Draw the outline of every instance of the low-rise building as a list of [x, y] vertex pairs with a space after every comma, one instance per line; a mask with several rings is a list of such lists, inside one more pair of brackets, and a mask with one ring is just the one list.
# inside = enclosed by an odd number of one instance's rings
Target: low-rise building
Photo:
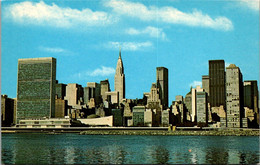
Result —
[[23, 128], [63, 128], [70, 127], [70, 119], [68, 118], [51, 118], [47, 119], [43, 118], [44, 119], [33, 119], [19, 120], [19, 122], [16, 126], [16, 127]]

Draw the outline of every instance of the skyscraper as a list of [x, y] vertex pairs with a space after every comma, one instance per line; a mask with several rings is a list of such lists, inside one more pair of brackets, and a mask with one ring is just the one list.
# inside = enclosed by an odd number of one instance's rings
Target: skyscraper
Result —
[[158, 67], [156, 68], [157, 72], [156, 77], [157, 82], [157, 86], [159, 89], [159, 98], [161, 99], [161, 103], [163, 107], [163, 109], [166, 109], [168, 106], [168, 69], [164, 67]]
[[211, 107], [218, 107], [222, 104], [225, 108], [225, 64], [224, 60], [209, 60], [209, 100]]
[[244, 106], [250, 108], [251, 110], [252, 108], [254, 112], [258, 113], [258, 92], [257, 81], [255, 80], [247, 80], [249, 81], [244, 81]]
[[121, 55], [121, 48], [119, 52], [119, 57], [117, 63], [116, 71], [115, 76], [115, 81], [114, 85], [115, 87], [115, 91], [119, 92], [119, 102], [121, 102], [124, 97], [125, 99], [125, 80], [124, 69], [122, 60]]
[[56, 59], [50, 57], [48, 58], [41, 58], [19, 59], [18, 62], [18, 81], [17, 86], [18, 84], [17, 91], [17, 118], [16, 122], [19, 123], [19, 120], [24, 119], [35, 119], [39, 118], [48, 117], [47, 118], [55, 116], [55, 96], [56, 74]]
[[243, 80], [242, 75], [238, 66], [231, 64], [226, 68], [226, 107], [227, 123], [227, 127], [242, 127], [243, 109], [244, 108], [243, 103]]

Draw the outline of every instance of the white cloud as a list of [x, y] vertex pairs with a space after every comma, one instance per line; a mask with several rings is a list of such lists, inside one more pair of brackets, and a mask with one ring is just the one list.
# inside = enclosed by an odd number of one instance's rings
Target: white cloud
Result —
[[188, 85], [194, 87], [198, 86], [202, 86], [202, 82], [200, 81], [194, 81], [190, 84]]
[[113, 41], [109, 42], [105, 45], [105, 47], [115, 49], [119, 49], [120, 45], [123, 50], [133, 51], [140, 50], [154, 46], [153, 45], [150, 41], [142, 42], [111, 42]]
[[214, 29], [227, 31], [233, 29], [233, 25], [232, 23], [228, 18], [221, 16], [215, 18], [211, 18], [209, 15], [205, 14], [198, 10], [194, 10], [190, 13], [186, 13], [179, 10], [175, 8], [171, 7], [168, 6], [159, 8], [154, 6], [150, 6], [148, 7], [142, 4], [143, 3], [133, 2], [129, 2], [125, 0], [111, 0], [109, 1], [105, 1], [105, 6], [113, 8], [113, 9], [116, 13], [138, 18], [144, 21], [150, 21], [159, 20], [157, 21], [173, 24], [180, 24], [190, 26], [205, 27]]
[[131, 35], [135, 35], [146, 34], [150, 36], [150, 37], [157, 38], [161, 38], [162, 40], [166, 40], [166, 35], [163, 31], [163, 29], [150, 26], [149, 26], [143, 29], [139, 30], [138, 30], [134, 28], [130, 28], [126, 30], [126, 33]]
[[115, 74], [115, 69], [111, 67], [109, 67], [101, 66], [101, 67], [96, 69], [92, 71], [84, 71], [76, 74], [72, 77], [74, 78], [77, 77], [75, 78], [79, 78], [81, 79], [85, 77], [92, 76], [90, 77], [105, 76], [109, 76]]
[[240, 5], [245, 6], [252, 10], [257, 11], [259, 11], [260, 0], [238, 0], [239, 3], [240, 1]]
[[116, 19], [112, 19], [112, 16], [104, 12], [100, 11], [95, 12], [89, 9], [84, 9], [80, 10], [69, 8], [64, 8], [60, 7], [53, 3], [49, 5], [41, 1], [37, 3], [33, 2], [26, 1], [24, 2], [17, 3], [10, 5], [5, 8], [5, 13], [8, 18], [18, 23], [25, 24], [45, 26], [49, 26], [63, 28], [70, 28], [76, 26], [80, 26], [85, 27], [92, 26], [105, 25], [111, 23]]
[[67, 53], [68, 51], [64, 49], [57, 47], [46, 47], [40, 46], [39, 49], [46, 52], [53, 53]]
[[91, 72], [89, 72], [89, 75], [92, 76], [108, 76], [112, 74], [115, 74], [115, 69], [111, 67], [100, 66], [102, 67], [100, 68], [98, 68]]

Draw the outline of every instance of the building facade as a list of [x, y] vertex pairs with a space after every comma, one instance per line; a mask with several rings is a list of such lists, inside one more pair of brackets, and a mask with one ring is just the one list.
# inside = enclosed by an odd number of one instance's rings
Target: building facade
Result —
[[250, 108], [251, 110], [252, 108], [255, 113], [259, 113], [259, 109], [258, 100], [259, 100], [258, 95], [259, 97], [258, 92], [258, 88], [257, 81], [255, 80], [246, 80], [248, 81], [244, 81], [244, 106]]
[[144, 120], [145, 106], [137, 106], [133, 107], [133, 126], [144, 126]]
[[82, 105], [83, 103], [83, 89], [81, 85], [74, 83], [69, 83], [68, 85], [67, 83], [66, 89], [66, 93], [65, 100], [69, 101], [68, 102], [68, 105], [71, 106], [75, 106]]
[[167, 109], [168, 107], [168, 69], [164, 67], [157, 67], [156, 69], [157, 73], [156, 71], [157, 88], [159, 88], [159, 97], [161, 101], [161, 103], [163, 107], [163, 109]]
[[1, 95], [1, 126], [4, 127], [9, 127], [13, 125], [14, 123], [15, 125], [15, 104], [16, 100], [11, 98], [7, 98], [9, 97], [6, 95]]
[[202, 78], [202, 87], [205, 91], [206, 92], [209, 94], [209, 76], [207, 75], [203, 75]]
[[18, 59], [18, 72], [17, 95], [17, 112], [16, 116], [17, 118], [16, 122], [19, 123], [19, 120], [24, 119], [32, 119], [46, 117], [50, 118], [55, 116], [55, 96], [56, 74], [56, 58], [32, 58], [28, 59]]
[[222, 105], [225, 107], [225, 64], [224, 60], [209, 60], [209, 102], [212, 108], [213, 107], [218, 107]]
[[207, 97], [207, 93], [203, 91], [198, 92], [196, 93], [197, 111], [197, 122], [206, 123], [208, 123], [208, 112]]
[[243, 103], [243, 80], [242, 75], [238, 66], [231, 64], [226, 68], [226, 107], [227, 123], [227, 127], [235, 127], [237, 128], [242, 127], [242, 121], [244, 108]]

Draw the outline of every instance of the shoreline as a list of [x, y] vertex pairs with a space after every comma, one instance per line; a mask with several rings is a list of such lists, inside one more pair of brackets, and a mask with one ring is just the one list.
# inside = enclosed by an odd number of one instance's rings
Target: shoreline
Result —
[[87, 130], [89, 131], [84, 131], [80, 132], [80, 135], [131, 135], [150, 136], [259, 136], [259, 131], [245, 130], [221, 130], [215, 131], [217, 130], [203, 131], [184, 131], [180, 130], [172, 131], [159, 131], [161, 130], [156, 131], [144, 130], [146, 131], [140, 130], [111, 130], [107, 131], [91, 130]]

